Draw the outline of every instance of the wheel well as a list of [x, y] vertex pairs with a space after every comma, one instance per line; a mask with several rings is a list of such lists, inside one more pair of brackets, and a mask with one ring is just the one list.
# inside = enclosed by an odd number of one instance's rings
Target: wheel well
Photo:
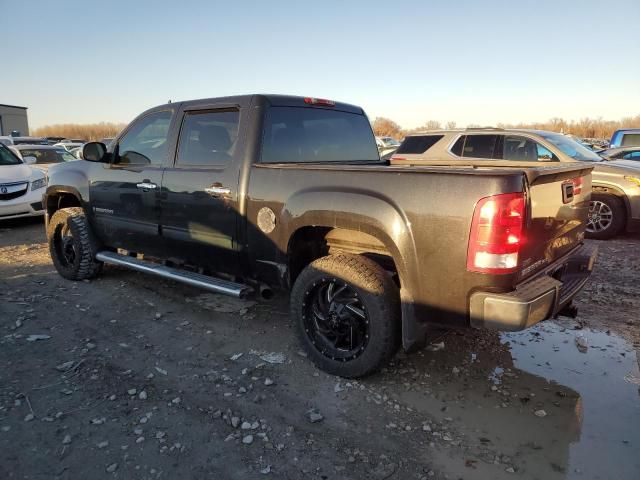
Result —
[[76, 196], [70, 193], [58, 193], [53, 195], [49, 195], [47, 198], [47, 206], [46, 204], [47, 215], [49, 218], [58, 210], [63, 208], [72, 207], [80, 207], [82, 206], [80, 202]]
[[362, 232], [348, 229], [324, 227], [303, 227], [295, 232], [290, 239], [288, 246], [288, 267], [290, 284], [293, 285], [297, 277], [306, 266], [317, 259], [330, 254], [345, 253], [364, 255], [377, 263], [390, 273], [399, 287], [399, 278], [395, 262], [391, 254], [380, 240], [369, 234]]
[[615, 188], [596, 185], [592, 187], [592, 193], [598, 194], [611, 195], [616, 197], [621, 200], [624, 206], [625, 210], [625, 215], [628, 217], [630, 214], [630, 206], [629, 201], [627, 197], [624, 193], [619, 190]]

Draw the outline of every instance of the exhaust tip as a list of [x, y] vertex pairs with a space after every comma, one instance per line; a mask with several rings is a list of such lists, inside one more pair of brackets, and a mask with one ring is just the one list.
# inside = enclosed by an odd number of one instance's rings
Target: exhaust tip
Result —
[[273, 290], [268, 286], [266, 285], [260, 285], [259, 292], [261, 298], [265, 300], [269, 300], [273, 298], [274, 294]]

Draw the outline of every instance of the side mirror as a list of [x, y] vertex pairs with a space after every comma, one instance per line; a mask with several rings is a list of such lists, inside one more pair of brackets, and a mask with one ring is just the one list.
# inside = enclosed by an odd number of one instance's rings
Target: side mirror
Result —
[[36, 163], [37, 161], [36, 157], [32, 156], [26, 156], [24, 157], [23, 158], [23, 162], [26, 164], [31, 165]]
[[82, 149], [82, 157], [86, 160], [94, 162], [101, 162], [106, 163], [107, 161], [106, 157], [107, 149], [103, 143], [99, 142], [89, 142], [84, 145]]

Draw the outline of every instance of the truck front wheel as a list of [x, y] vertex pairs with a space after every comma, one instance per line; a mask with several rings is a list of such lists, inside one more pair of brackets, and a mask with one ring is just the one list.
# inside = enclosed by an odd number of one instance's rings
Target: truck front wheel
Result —
[[291, 315], [295, 322], [299, 339], [310, 358], [319, 368], [329, 373], [348, 378], [360, 377], [375, 372], [391, 358], [397, 350], [400, 343], [400, 305], [398, 288], [385, 270], [370, 259], [357, 255], [338, 254], [317, 259], [305, 268], [297, 278], [291, 293]]
[[97, 251], [97, 244], [83, 210], [79, 207], [61, 208], [55, 212], [48, 223], [47, 236], [51, 258], [56, 269], [61, 276], [70, 280], [82, 280], [94, 277], [101, 271], [102, 263], [95, 260], [95, 255]]

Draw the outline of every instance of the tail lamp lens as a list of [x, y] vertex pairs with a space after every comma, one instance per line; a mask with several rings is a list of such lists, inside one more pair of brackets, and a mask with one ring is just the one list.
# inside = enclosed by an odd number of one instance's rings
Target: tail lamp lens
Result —
[[583, 182], [583, 177], [577, 177], [573, 179], [572, 178], [573, 186], [574, 186], [573, 191], [574, 196], [577, 195], [581, 194], [582, 190]]
[[501, 274], [515, 272], [518, 267], [518, 256], [520, 249], [524, 242], [525, 199], [523, 193], [508, 193], [482, 198], [477, 204], [474, 211], [469, 241], [467, 261], [467, 269], [473, 272]]

